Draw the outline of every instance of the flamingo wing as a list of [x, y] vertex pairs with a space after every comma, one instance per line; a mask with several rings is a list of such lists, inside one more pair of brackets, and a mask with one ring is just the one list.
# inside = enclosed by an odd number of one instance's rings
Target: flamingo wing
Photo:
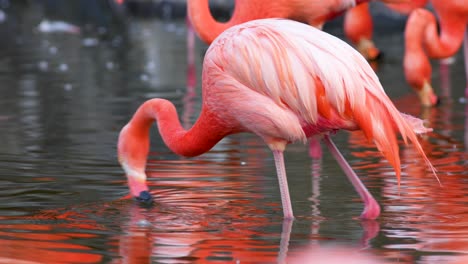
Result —
[[[303, 128], [312, 127], [317, 128], [322, 132], [339, 129], [361, 129], [369, 140], [373, 139], [378, 148], [394, 167], [399, 178], [400, 166], [396, 133], [400, 133], [405, 141], [409, 138], [415, 145], [423, 157], [428, 161], [419, 143], [411, 125], [396, 108], [385, 93], [376, 75], [364, 58], [350, 46], [336, 37], [304, 24], [289, 20], [279, 19], [262, 19], [245, 23], [227, 30], [216, 39], [210, 47], [205, 57], [203, 82], [211, 84], [203, 96], [220, 96], [227, 91], [226, 87], [230, 87], [240, 93], [249, 93], [270, 102], [269, 106], [274, 106], [279, 109], [284, 109], [283, 113], [295, 115]], [[294, 120], [285, 123], [284, 129], [289, 130]], [[250, 107], [257, 102], [248, 101]], [[271, 119], [276, 118], [272, 114]], [[300, 139], [300, 135], [295, 136]]]

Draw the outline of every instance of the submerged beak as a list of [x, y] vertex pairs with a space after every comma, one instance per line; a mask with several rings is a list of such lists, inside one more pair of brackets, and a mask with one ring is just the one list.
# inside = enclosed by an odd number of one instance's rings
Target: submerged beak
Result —
[[153, 198], [149, 192], [149, 188], [146, 184], [146, 180], [136, 176], [128, 174], [127, 177], [131, 195], [136, 199], [136, 201], [146, 204], [149, 204], [153, 202]]
[[151, 195], [148, 191], [144, 191], [140, 192], [139, 196], [136, 196], [135, 199], [139, 202], [145, 204], [151, 204], [153, 201], [153, 199]]

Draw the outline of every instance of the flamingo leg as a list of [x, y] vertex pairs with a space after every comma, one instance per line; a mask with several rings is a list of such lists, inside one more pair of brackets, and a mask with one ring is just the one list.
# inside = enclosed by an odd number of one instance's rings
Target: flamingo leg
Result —
[[325, 135], [323, 140], [329, 149], [331, 153], [345, 173], [348, 178], [364, 202], [364, 209], [360, 217], [364, 219], [374, 219], [378, 217], [380, 213], [380, 207], [373, 196], [367, 189], [351, 167], [342, 155], [336, 146], [330, 138], [329, 135]]
[[283, 220], [282, 229], [279, 252], [277, 260], [277, 263], [280, 264], [287, 263], [287, 255], [289, 247], [291, 231], [292, 231], [293, 219], [285, 219]]
[[314, 159], [320, 159], [322, 156], [322, 151], [320, 143], [319, 138], [315, 137], [311, 137], [309, 140], [309, 156]]
[[281, 196], [284, 218], [288, 219], [292, 219], [294, 218], [292, 208], [289, 192], [285, 167], [284, 160], [283, 151], [279, 150], [274, 150], [271, 152], [273, 152], [277, 173], [279, 184]]

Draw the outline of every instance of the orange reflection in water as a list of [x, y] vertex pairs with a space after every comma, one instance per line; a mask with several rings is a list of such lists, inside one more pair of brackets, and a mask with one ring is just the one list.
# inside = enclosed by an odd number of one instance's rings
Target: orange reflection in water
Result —
[[[352, 153], [356, 157], [377, 157], [372, 164], [365, 160], [359, 162], [352, 167], [365, 170], [378, 180], [383, 181], [381, 192], [384, 211], [382, 217], [385, 224], [382, 231], [393, 242], [386, 246], [385, 256], [390, 259], [396, 259], [404, 263], [413, 263], [417, 260], [421, 263], [459, 263], [463, 257], [456, 254], [468, 254], [468, 177], [467, 157], [465, 144], [453, 136], [454, 131], [460, 131], [460, 125], [456, 120], [460, 117], [455, 115], [452, 104], [444, 104], [436, 108], [419, 109], [411, 106], [417, 105], [417, 99], [414, 95], [400, 99], [395, 102], [400, 111], [415, 115], [426, 120], [428, 126], [434, 128], [434, 132], [422, 136], [420, 140], [422, 146], [431, 161], [436, 168], [442, 185], [438, 182], [411, 145], [407, 146], [401, 143], [402, 176], [401, 185], [398, 186], [393, 172], [387, 170], [388, 164], [378, 157], [378, 152], [370, 148], [370, 144], [361, 136], [356, 133], [351, 134], [350, 142], [357, 150]], [[411, 251], [427, 252], [428, 256], [423, 256], [418, 259], [411, 255]], [[442, 254], [433, 255], [428, 252], [441, 252]]]
[[[52, 263], [99, 263], [102, 259], [102, 255], [90, 253], [93, 249], [88, 246], [80, 245], [77, 240], [96, 237], [96, 235], [81, 232], [81, 230], [98, 230], [98, 228], [94, 223], [78, 222], [72, 221], [77, 216], [72, 213], [65, 213], [61, 214], [53, 211], [43, 212], [39, 215], [27, 219], [15, 218], [8, 218], [9, 221], [20, 221], [24, 224], [0, 224], [0, 263]], [[59, 231], [61, 230], [74, 230], [72, 231]], [[54, 222], [49, 224], [46, 222]], [[31, 224], [24, 223], [31, 222]]]
[[[238, 261], [242, 263], [275, 263], [278, 256], [279, 239], [267, 239], [265, 229], [281, 229], [281, 208], [279, 200], [273, 203], [264, 197], [265, 190], [264, 176], [258, 175], [264, 165], [268, 154], [262, 144], [254, 137], [245, 137], [241, 139], [234, 138], [229, 139], [209, 153], [199, 159], [163, 161], [149, 161], [147, 168], [150, 188], [157, 203], [155, 207], [144, 208], [134, 205], [130, 208], [128, 222], [124, 224], [124, 235], [116, 237], [120, 259], [116, 259], [111, 263], [149, 263], [156, 261], [167, 263], [204, 263], [209, 262], [232, 263]], [[250, 146], [241, 153], [232, 150], [230, 144]], [[275, 210], [273, 214], [267, 210]]]

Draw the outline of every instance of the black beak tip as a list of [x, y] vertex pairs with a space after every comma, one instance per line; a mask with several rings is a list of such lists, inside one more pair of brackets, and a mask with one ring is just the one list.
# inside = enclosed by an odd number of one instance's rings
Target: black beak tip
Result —
[[151, 204], [153, 201], [153, 199], [151, 195], [148, 191], [141, 191], [138, 197], [135, 197], [135, 199], [139, 202], [143, 204]]
[[381, 50], [374, 58], [370, 58], [369, 61], [372, 62], [379, 62], [383, 60], [385, 55], [384, 54]]

